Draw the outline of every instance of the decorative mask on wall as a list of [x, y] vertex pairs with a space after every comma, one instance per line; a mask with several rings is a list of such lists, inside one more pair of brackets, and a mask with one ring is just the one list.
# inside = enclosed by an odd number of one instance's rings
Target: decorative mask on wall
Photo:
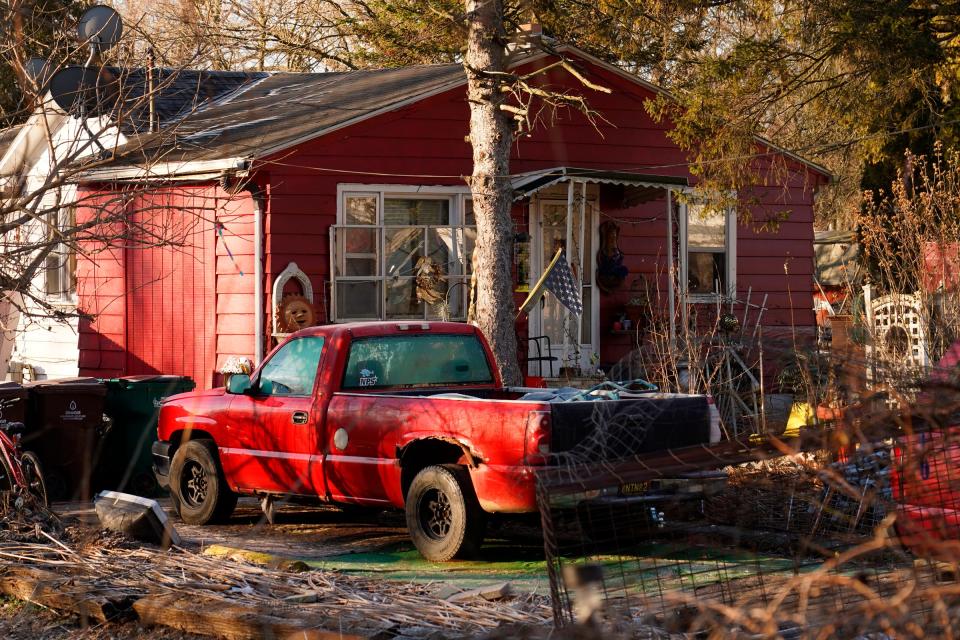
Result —
[[600, 224], [599, 231], [600, 244], [597, 254], [597, 284], [602, 292], [609, 293], [621, 286], [629, 272], [627, 268], [623, 263], [624, 255], [620, 250], [618, 245], [620, 229], [619, 225], [611, 219]]

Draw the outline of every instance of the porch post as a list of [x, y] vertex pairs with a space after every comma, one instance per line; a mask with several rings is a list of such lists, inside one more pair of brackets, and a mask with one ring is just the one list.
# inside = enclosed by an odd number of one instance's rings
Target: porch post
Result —
[[[591, 258], [585, 255], [585, 234], [591, 232], [586, 227], [586, 214], [587, 182], [581, 181], [581, 196], [579, 205], [579, 232], [578, 260], [576, 277], [578, 289], [577, 296], [580, 300], [582, 310], [584, 303], [583, 297], [584, 281], [584, 272], [586, 261]], [[574, 319], [574, 326], [571, 332], [574, 338], [574, 351], [576, 359], [576, 367], [580, 366], [582, 358], [581, 350], [582, 330], [582, 314]], [[600, 345], [595, 345], [598, 351]]]
[[[573, 233], [572, 215], [575, 189], [574, 181], [568, 177], [568, 186], [566, 216], [565, 255], [569, 266], [572, 247]], [[561, 367], [568, 366], [567, 359], [572, 320], [570, 312], [565, 305], [561, 305], [564, 315], [563, 330], [564, 338], [561, 363]]]
[[669, 313], [669, 349], [672, 354], [676, 341], [676, 307], [674, 277], [674, 258], [672, 241], [674, 233], [673, 228], [672, 203], [672, 190], [668, 188], [666, 191], [667, 215], [667, 247], [668, 285]]

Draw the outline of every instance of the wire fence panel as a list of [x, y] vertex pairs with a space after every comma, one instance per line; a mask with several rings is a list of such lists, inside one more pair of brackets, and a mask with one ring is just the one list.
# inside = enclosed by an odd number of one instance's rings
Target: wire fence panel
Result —
[[606, 421], [600, 402], [590, 418], [592, 433], [577, 450], [561, 454], [538, 474], [538, 493], [557, 626], [578, 623], [641, 637], [843, 637], [954, 637], [960, 633], [960, 425], [955, 418], [958, 393], [940, 391], [917, 398], [908, 409], [873, 406], [849, 413], [843, 422], [801, 430], [801, 438], [786, 440], [758, 436], [708, 445], [642, 453], [620, 425]]

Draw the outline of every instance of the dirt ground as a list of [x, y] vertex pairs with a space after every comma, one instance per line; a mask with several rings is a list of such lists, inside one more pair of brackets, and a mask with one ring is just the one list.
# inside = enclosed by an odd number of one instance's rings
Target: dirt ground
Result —
[[[408, 537], [402, 512], [357, 509], [346, 512], [336, 507], [284, 504], [279, 507], [275, 525], [267, 523], [256, 500], [244, 497], [228, 524], [196, 526], [183, 524], [173, 513], [167, 500], [160, 501], [187, 546], [202, 549], [216, 545], [303, 561], [312, 568], [336, 570], [341, 572], [390, 580], [441, 583], [465, 589], [508, 581], [515, 590], [539, 594], [550, 594], [538, 517], [489, 522], [487, 537], [479, 558], [471, 561], [454, 561], [440, 564], [428, 562], [419, 555]], [[63, 516], [77, 518], [91, 527], [99, 526], [92, 503], [55, 504], [55, 510]]]
[[[193, 526], [182, 523], [172, 512], [168, 501], [160, 500], [188, 549], [201, 552], [220, 553], [223, 548], [303, 561], [312, 569], [326, 569], [348, 574], [398, 582], [427, 584], [449, 593], [508, 581], [513, 590], [543, 596], [549, 593], [542, 539], [535, 521], [492, 522], [482, 556], [475, 560], [435, 564], [423, 560], [409, 541], [402, 513], [364, 510], [343, 511], [335, 507], [286, 504], [279, 507], [275, 525], [266, 522], [257, 501], [243, 498], [229, 523], [213, 526]], [[83, 626], [75, 616], [57, 613], [20, 600], [0, 600], [0, 638], [63, 638], [183, 640], [199, 637], [163, 628], [145, 628], [133, 623]], [[65, 520], [95, 531], [100, 527], [92, 503], [61, 503], [54, 506], [54, 511]]]

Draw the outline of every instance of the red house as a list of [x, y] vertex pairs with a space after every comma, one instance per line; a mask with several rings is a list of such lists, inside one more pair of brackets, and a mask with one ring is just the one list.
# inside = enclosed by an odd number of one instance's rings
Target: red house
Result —
[[[474, 229], [470, 192], [463, 178], [472, 171], [464, 74], [460, 65], [432, 65], [396, 69], [316, 74], [274, 74], [253, 83], [120, 151], [116, 159], [85, 171], [82, 184], [85, 206], [126, 206], [142, 235], [154, 228], [174, 233], [178, 242], [153, 248], [99, 247], [78, 263], [78, 306], [93, 318], [80, 327], [80, 374], [110, 376], [157, 372], [191, 375], [201, 388], [217, 385], [219, 370], [231, 355], [260, 360], [282, 331], [274, 315], [284, 294], [303, 296], [316, 323], [364, 319], [465, 319]], [[611, 89], [610, 94], [588, 90], [559, 66], [538, 77], [543, 84], [583, 93], [602, 118], [592, 123], [579, 113], [560, 111], [513, 144], [516, 295], [519, 303], [560, 245], [582, 268], [584, 305], [579, 350], [584, 366], [595, 352], [603, 364], [615, 362], [635, 345], [633, 333], [612, 330], [626, 303], [644, 287], [666, 309], [679, 301], [714, 309], [718, 292], [729, 299], [767, 300], [763, 326], [813, 331], [813, 197], [830, 176], [823, 168], [758, 139], [754, 186], [737, 200], [750, 209], [751, 224], [739, 224], [736, 210], [706, 218], [677, 198], [693, 184], [685, 153], [666, 135], [671, 124], [653, 121], [643, 107], [660, 89], [573, 48], [561, 50], [592, 82]], [[554, 351], [563, 350], [562, 309], [550, 298], [519, 327], [521, 334], [552, 337]], [[622, 259], [597, 266], [603, 236], [618, 232]], [[418, 262], [441, 279], [418, 293]], [[775, 231], [758, 231], [760, 221], [789, 211]], [[526, 70], [546, 66], [555, 60], [545, 54], [523, 60]], [[775, 158], [789, 172], [774, 179], [769, 169]], [[671, 264], [684, 286], [670, 288]]]

